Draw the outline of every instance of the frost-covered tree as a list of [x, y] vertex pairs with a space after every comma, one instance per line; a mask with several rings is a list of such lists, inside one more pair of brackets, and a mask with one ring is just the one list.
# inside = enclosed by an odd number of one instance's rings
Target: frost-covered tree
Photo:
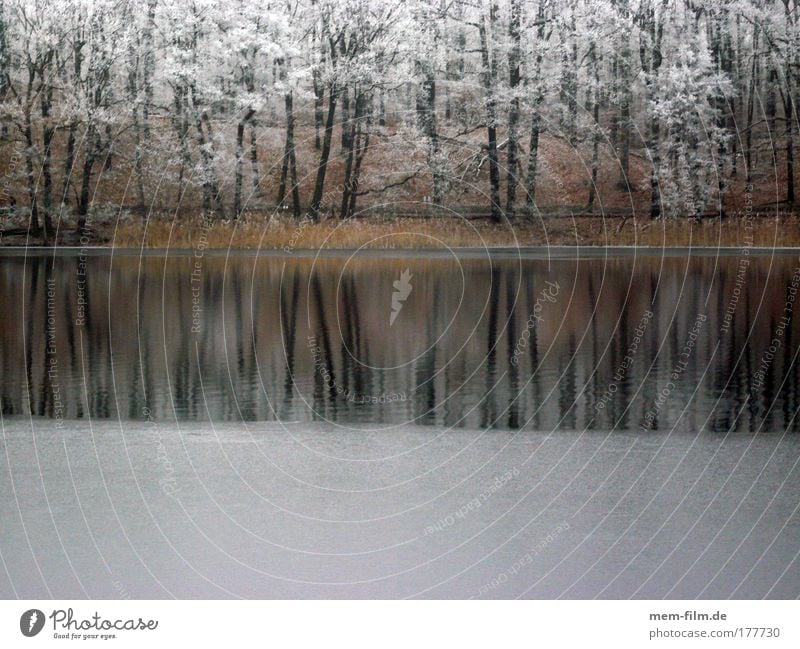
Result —
[[724, 76], [715, 72], [707, 49], [691, 44], [687, 44], [677, 50], [660, 72], [658, 85], [650, 104], [651, 119], [659, 124], [660, 139], [655, 144], [660, 165], [656, 172], [664, 212], [671, 216], [699, 217], [710, 203], [719, 187], [717, 175], [719, 171], [718, 157], [731, 138], [730, 133], [720, 126], [721, 112], [718, 99], [724, 100], [731, 91], [730, 83]]
[[[58, 218], [84, 228], [95, 207], [107, 204], [141, 209], [170, 207], [180, 216], [203, 209], [219, 218], [278, 214], [298, 218], [352, 218], [360, 208], [406, 197], [447, 207], [468, 207], [497, 222], [530, 217], [537, 210], [592, 211], [610, 199], [656, 218], [722, 215], [738, 191], [777, 168], [781, 199], [794, 205], [800, 76], [800, 9], [796, 0], [293, 0], [258, 2], [252, 0], [0, 0], [0, 167], [9, 180], [3, 203], [14, 201], [30, 232], [50, 239]], [[2, 163], [17, 151], [20, 164]]]

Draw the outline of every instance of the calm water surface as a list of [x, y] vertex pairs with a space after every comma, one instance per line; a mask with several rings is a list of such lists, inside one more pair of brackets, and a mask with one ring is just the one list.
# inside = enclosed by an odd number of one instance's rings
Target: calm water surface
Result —
[[[459, 428], [763, 431], [796, 430], [800, 380], [800, 322], [791, 309], [799, 277], [797, 256], [744, 255], [662, 258], [658, 255], [562, 259], [433, 255], [404, 258], [363, 253], [315, 259], [307, 256], [118, 256], [34, 255], [0, 258], [0, 298], [5, 310], [0, 338], [0, 397], [4, 414], [188, 421], [326, 421], [341, 425], [434, 425]], [[394, 287], [407, 270], [409, 277], [406, 295]]]

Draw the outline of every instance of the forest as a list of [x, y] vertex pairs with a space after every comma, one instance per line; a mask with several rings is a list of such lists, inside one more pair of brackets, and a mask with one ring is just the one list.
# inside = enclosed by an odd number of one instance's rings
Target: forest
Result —
[[560, 214], [636, 213], [650, 219], [697, 219], [741, 214], [753, 201], [791, 211], [795, 203], [796, 104], [800, 85], [800, 11], [796, 0], [285, 0], [280, 2], [177, 0], [0, 0], [0, 221], [4, 232], [21, 231], [50, 242], [57, 228], [85, 229], [104, 211], [140, 221], [161, 214], [225, 221], [241, 219], [338, 220], [390, 212], [446, 216], [455, 211], [497, 224], [523, 221], [540, 212]]

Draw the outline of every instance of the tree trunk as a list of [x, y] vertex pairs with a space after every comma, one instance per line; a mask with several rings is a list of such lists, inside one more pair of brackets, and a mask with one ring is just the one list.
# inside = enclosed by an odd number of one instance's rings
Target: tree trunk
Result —
[[[61, 201], [63, 206], [68, 203], [68, 195], [74, 172], [77, 122], [73, 120], [69, 123], [66, 153], [64, 168], [64, 175], [62, 197]], [[77, 39], [73, 46], [73, 74], [75, 79], [80, 79], [81, 75], [83, 59], [83, 48], [85, 44], [83, 40]]]
[[191, 155], [189, 149], [188, 91], [184, 85], [177, 85], [174, 89], [174, 110], [171, 121], [178, 140], [178, 147], [180, 152], [176, 198], [176, 209], [180, 206], [183, 199], [186, 172], [192, 165]]
[[751, 69], [751, 76], [749, 81], [747, 103], [747, 110], [745, 139], [745, 167], [746, 181], [749, 185], [752, 180], [752, 150], [754, 111], [755, 98], [757, 77], [759, 72], [758, 59], [757, 55], [759, 39], [759, 31], [757, 26], [753, 27], [753, 51]]
[[786, 200], [789, 206], [793, 206], [795, 202], [794, 175], [794, 151], [793, 147], [794, 133], [793, 99], [791, 92], [791, 87], [787, 87], [787, 101], [785, 101], [786, 135], [786, 165], [787, 181], [786, 179], [787, 191]]
[[341, 128], [341, 151], [345, 156], [349, 146], [347, 139], [351, 130], [351, 125], [350, 95], [348, 88], [344, 87], [341, 92], [341, 114], [340, 118]]
[[242, 214], [242, 187], [243, 175], [244, 153], [244, 135], [246, 126], [256, 112], [250, 107], [237, 124], [235, 176], [233, 219], [237, 219]]
[[[531, 122], [529, 140], [529, 146], [525, 192], [526, 192], [526, 211], [532, 214], [535, 201], [535, 197], [538, 168], [538, 154], [541, 126], [540, 107], [544, 99], [544, 94], [541, 82], [541, 68], [543, 57], [540, 48], [536, 55], [533, 71], [526, 80], [526, 85], [533, 86], [531, 106]], [[537, 8], [537, 43], [541, 44], [545, 37], [545, 0], [539, 0]]]
[[599, 120], [600, 98], [600, 81], [596, 47], [595, 43], [591, 43], [590, 48], [590, 61], [593, 72], [594, 87], [593, 108], [592, 116], [593, 120], [591, 175], [587, 205], [589, 212], [593, 211], [595, 199], [597, 191], [596, 187], [598, 178], [599, 162], [600, 127]]
[[359, 192], [358, 193], [360, 178], [360, 174], [363, 160], [369, 147], [370, 136], [369, 129], [364, 133], [359, 133], [359, 145], [357, 150], [354, 170], [352, 176], [351, 185], [350, 200], [348, 208], [348, 216], [353, 216], [356, 211], [356, 203]]
[[252, 119], [250, 122], [250, 157], [252, 177], [252, 187], [254, 195], [258, 195], [259, 189], [259, 183], [260, 177], [258, 165], [257, 139], [256, 124], [256, 120]]
[[509, 26], [509, 35], [511, 43], [508, 56], [509, 68], [509, 85], [512, 96], [510, 104], [508, 122], [507, 169], [506, 216], [509, 220], [514, 218], [515, 210], [516, 191], [518, 183], [518, 168], [517, 155], [519, 134], [518, 128], [520, 113], [520, 102], [517, 92], [520, 81], [521, 37], [521, 17], [520, 0], [511, 0], [511, 14]]
[[213, 142], [213, 133], [210, 120], [206, 111], [198, 105], [197, 93], [194, 87], [190, 86], [198, 145], [200, 152], [203, 173], [204, 205], [207, 209], [213, 207], [219, 216], [224, 218], [224, 207], [214, 165]]
[[[663, 34], [663, 26], [656, 14], [652, 1], [642, 3], [640, 21], [643, 31], [649, 35], [649, 44], [643, 38], [640, 42], [640, 56], [643, 72], [645, 73], [648, 96], [652, 98], [658, 83], [658, 72], [664, 59], [661, 49], [661, 42]], [[660, 151], [660, 129], [659, 116], [651, 114], [650, 119], [647, 149], [650, 153], [652, 166], [650, 179], [651, 191], [650, 218], [655, 219], [661, 216], [661, 202], [659, 185], [661, 160]]]
[[379, 99], [379, 118], [378, 120], [379, 126], [383, 127], [386, 126], [386, 119], [385, 96], [385, 90], [381, 88]]
[[371, 123], [372, 107], [372, 98], [354, 89], [354, 114], [348, 137], [348, 149], [346, 154], [345, 171], [340, 212], [340, 219], [351, 218], [355, 213], [361, 167], [369, 144], [369, 128]]
[[[564, 108], [561, 122], [562, 130], [571, 144], [575, 146], [577, 135], [576, 120], [578, 109], [578, 102], [577, 98], [578, 68], [577, 45], [575, 41], [575, 20], [573, 15], [571, 20], [569, 37], [566, 33], [563, 37], [565, 43], [562, 50], [560, 98]], [[571, 47], [565, 46], [568, 38], [572, 40]]]
[[41, 90], [40, 108], [41, 108], [43, 143], [42, 157], [43, 207], [42, 219], [43, 225], [43, 235], [46, 245], [51, 240], [52, 232], [51, 212], [52, 206], [52, 174], [51, 170], [52, 150], [52, 143], [55, 133], [55, 129], [50, 120], [50, 114], [53, 90], [50, 86]]
[[[500, 199], [500, 179], [497, 144], [495, 81], [495, 64], [490, 54], [485, 15], [479, 27], [481, 55], [483, 69], [482, 78], [485, 96], [485, 110], [487, 134], [487, 154], [489, 166], [491, 213], [491, 220], [496, 223], [502, 222]], [[489, 13], [490, 33], [493, 34], [493, 26], [497, 9], [496, 2], [492, 2]]]
[[631, 97], [629, 80], [626, 75], [623, 81], [622, 96], [622, 102], [620, 108], [620, 115], [618, 123], [619, 151], [620, 176], [618, 184], [619, 188], [626, 192], [631, 192], [629, 180], [630, 142], [630, 128], [631, 122], [630, 105]]
[[292, 195], [293, 217], [300, 218], [299, 189], [297, 184], [295, 140], [295, 121], [293, 107], [293, 92], [291, 91], [285, 94], [286, 130], [286, 136], [281, 176], [277, 200], [279, 206], [284, 203], [287, 189], [287, 181], [289, 182]]
[[[7, 28], [7, 22], [5, 16], [5, 8], [3, 3], [0, 3], [0, 103], [5, 101], [9, 90], [8, 80], [10, 77], [10, 72], [11, 66], [8, 55]], [[8, 137], [8, 124], [5, 117], [0, 118], [0, 138], [5, 139]]]
[[330, 85], [329, 92], [328, 109], [322, 145], [315, 182], [313, 196], [309, 212], [309, 217], [317, 222], [320, 218], [320, 209], [322, 201], [327, 166], [330, 154], [334, 124], [335, 113], [337, 98], [337, 91], [335, 85]]
[[39, 217], [35, 175], [34, 174], [34, 162], [33, 158], [35, 149], [33, 137], [33, 130], [31, 118], [31, 110], [29, 106], [25, 111], [24, 129], [24, 133], [26, 145], [26, 170], [30, 209], [31, 216], [29, 228], [30, 233], [34, 236], [38, 236], [41, 232]]
[[[616, 89], [619, 94], [620, 105], [619, 118], [616, 123], [616, 134], [619, 157], [620, 177], [617, 185], [620, 190], [630, 193], [631, 189], [629, 180], [630, 162], [631, 126], [632, 81], [631, 76], [633, 64], [631, 54], [629, 34], [623, 33], [621, 37], [623, 43], [617, 63]], [[630, 17], [628, 2], [621, 4], [621, 13], [624, 20], [628, 21]]]
[[72, 176], [74, 172], [76, 135], [76, 125], [74, 122], [69, 124], [64, 166], [64, 175], [61, 202], [62, 206], [66, 206], [68, 202], [68, 197]]
[[648, 150], [651, 152], [651, 157], [652, 169], [650, 179], [651, 192], [650, 213], [650, 218], [655, 219], [659, 218], [661, 214], [660, 181], [659, 176], [661, 159], [660, 152], [660, 128], [657, 118], [652, 118], [650, 126], [650, 136], [647, 143]]
[[324, 111], [323, 113], [324, 101], [324, 87], [319, 78], [319, 71], [315, 68], [312, 75], [314, 96], [314, 112], [315, 134], [315, 150], [321, 150], [321, 132], [323, 127]]
[[82, 168], [81, 181], [81, 185], [77, 210], [78, 216], [77, 231], [81, 232], [85, 229], [89, 205], [90, 188], [92, 172], [96, 157], [95, 133], [93, 128], [90, 128], [86, 135], [87, 143], [84, 161]]
[[[355, 115], [353, 120], [345, 123], [343, 116], [342, 128], [342, 143], [345, 162], [344, 175], [342, 185], [342, 194], [340, 206], [340, 218], [345, 219], [349, 217], [350, 192], [352, 191], [351, 183], [354, 164], [354, 147], [356, 143], [356, 130], [358, 126], [360, 107], [360, 101], [356, 97]], [[343, 115], [344, 117], [344, 102], [343, 104]]]
[[427, 162], [432, 174], [432, 202], [436, 205], [440, 205], [443, 197], [443, 180], [440, 168], [439, 153], [439, 141], [436, 114], [436, 82], [433, 72], [426, 63], [418, 62], [417, 66], [421, 79], [416, 96], [416, 114], [418, 126], [426, 138], [428, 147]]
[[538, 171], [538, 156], [540, 129], [540, 117], [538, 107], [535, 107], [531, 118], [531, 125], [529, 147], [526, 190], [526, 204], [529, 209], [532, 209], [535, 201], [536, 183]]

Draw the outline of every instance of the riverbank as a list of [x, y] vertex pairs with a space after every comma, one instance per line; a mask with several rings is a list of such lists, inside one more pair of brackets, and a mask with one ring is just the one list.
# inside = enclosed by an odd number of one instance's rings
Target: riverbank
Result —
[[[199, 248], [268, 249], [290, 251], [305, 249], [405, 249], [461, 247], [598, 246], [729, 247], [753, 246], [770, 247], [800, 246], [800, 218], [795, 214], [704, 219], [700, 221], [664, 220], [593, 216], [520, 219], [512, 224], [494, 224], [478, 218], [370, 217], [342, 221], [329, 219], [318, 223], [308, 221], [251, 214], [236, 221], [211, 221], [198, 218], [173, 220], [165, 217], [150, 218], [146, 223], [134, 219], [95, 221], [82, 235], [70, 227], [61, 229], [57, 238], [58, 246], [99, 246], [119, 248], [163, 248], [194, 249]], [[41, 244], [40, 237], [32, 237], [19, 230], [0, 231], [0, 246], [32, 246]]]

